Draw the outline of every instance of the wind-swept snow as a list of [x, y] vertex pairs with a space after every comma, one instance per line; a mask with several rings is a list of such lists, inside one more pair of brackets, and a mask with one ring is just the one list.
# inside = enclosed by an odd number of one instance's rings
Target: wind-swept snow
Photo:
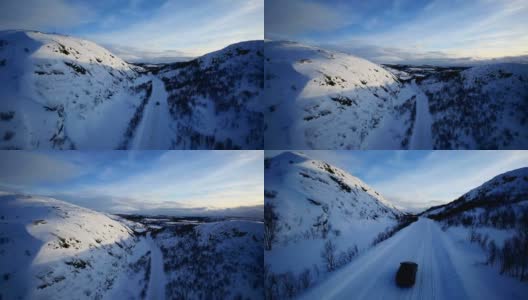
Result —
[[[334, 273], [324, 282], [303, 295], [301, 299], [347, 299], [351, 297], [361, 299], [523, 299], [528, 292], [528, 286], [514, 279], [499, 275], [496, 271], [488, 266], [478, 263], [475, 248], [462, 242], [442, 231], [437, 223], [431, 220], [423, 218], [359, 257], [344, 268]], [[404, 261], [413, 261], [419, 264], [415, 285], [410, 288], [399, 288], [395, 282], [395, 275], [400, 263]]]

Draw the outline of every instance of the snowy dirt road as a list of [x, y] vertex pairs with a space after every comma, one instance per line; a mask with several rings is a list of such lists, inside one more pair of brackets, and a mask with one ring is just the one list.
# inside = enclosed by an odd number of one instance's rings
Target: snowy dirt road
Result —
[[170, 149], [171, 137], [173, 134], [170, 128], [170, 116], [167, 101], [168, 96], [163, 83], [160, 79], [154, 76], [151, 76], [152, 84], [152, 94], [144, 111], [143, 116], [134, 136], [131, 149]]
[[429, 108], [428, 98], [421, 90], [416, 84], [414, 80], [411, 85], [416, 92], [416, 119], [414, 125], [410, 142], [410, 149], [432, 149], [432, 117]]
[[151, 260], [150, 281], [148, 287], [147, 299], [151, 299], [155, 300], [160, 299], [165, 299], [165, 275], [163, 267], [163, 256], [161, 251], [159, 247], [149, 234], [147, 238], [150, 245], [151, 256]]
[[[479, 257], [465, 245], [443, 232], [437, 223], [429, 219], [422, 218], [394, 236], [359, 257], [349, 265], [331, 275], [328, 279], [307, 292], [300, 298], [307, 299], [467, 299], [522, 299], [522, 294], [514, 293], [528, 292], [528, 288], [514, 279], [499, 275], [496, 269], [477, 263]], [[411, 288], [405, 289], [397, 287], [395, 283], [395, 275], [401, 261], [413, 261], [419, 264], [415, 285]]]

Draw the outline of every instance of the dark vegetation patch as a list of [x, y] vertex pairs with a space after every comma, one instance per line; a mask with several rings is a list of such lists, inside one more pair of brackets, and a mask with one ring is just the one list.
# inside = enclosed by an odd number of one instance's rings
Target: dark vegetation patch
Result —
[[348, 97], [339, 95], [335, 97], [331, 97], [331, 101], [332, 100], [339, 103], [340, 104], [346, 106], [352, 106], [352, 104], [357, 105], [357, 103], [355, 99], [351, 99]]
[[13, 111], [6, 111], [4, 112], [0, 112], [0, 120], [3, 121], [8, 121], [14, 118], [15, 112]]
[[276, 197], [278, 193], [277, 191], [271, 190], [265, 190], [264, 193], [265, 197], [268, 198], [276, 198]]
[[391, 237], [399, 231], [404, 228], [417, 221], [419, 217], [412, 215], [404, 215], [398, 219], [398, 223], [394, 226], [390, 228], [387, 228], [385, 231], [378, 234], [371, 244], [371, 246], [374, 246]]
[[78, 74], [86, 75], [84, 74], [88, 73], [91, 74], [90, 72], [83, 67], [79, 65], [72, 62], [64, 62], [64, 64], [71, 68]]
[[314, 205], [319, 206], [321, 205], [321, 202], [318, 201], [310, 198], [307, 198], [307, 199], [310, 203]]
[[59, 43], [57, 43], [58, 45], [58, 52], [63, 53], [61, 54], [69, 55], [70, 53], [66, 48], [65, 46]]
[[68, 265], [73, 266], [74, 268], [81, 269], [85, 269], [88, 265], [90, 268], [92, 267], [89, 261], [87, 261], [82, 259], [74, 258], [74, 259], [67, 261], [65, 261], [65, 264]]
[[349, 186], [338, 177], [336, 176], [329, 175], [330, 179], [337, 183], [337, 184], [341, 190], [346, 192], [351, 193], [352, 190], [350, 186]]
[[152, 92], [152, 80], [142, 84], [135, 87], [133, 90], [136, 93], [144, 93], [142, 100], [140, 104], [137, 108], [133, 116], [129, 122], [129, 124], [125, 133], [124, 140], [120, 145], [118, 149], [127, 149], [128, 145], [134, 134], [143, 116], [144, 110], [150, 99]]
[[5, 132], [3, 138], [4, 141], [8, 141], [12, 139], [15, 135], [15, 132], [11, 131], [10, 132], [9, 130]]
[[44, 71], [35, 71], [34, 73], [38, 75], [64, 75], [64, 72], [63, 72], [59, 70], [52, 70], [48, 72]]
[[326, 116], [332, 113], [328, 110], [323, 110], [316, 115], [307, 116], [303, 118], [305, 121], [309, 121], [320, 118], [321, 117]]
[[41, 219], [37, 220], [36, 220], [31, 223], [34, 225], [39, 225], [48, 223], [44, 220]]

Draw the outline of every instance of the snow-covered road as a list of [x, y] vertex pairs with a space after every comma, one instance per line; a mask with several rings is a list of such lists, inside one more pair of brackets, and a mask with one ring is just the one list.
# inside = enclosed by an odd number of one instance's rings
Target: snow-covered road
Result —
[[[331, 275], [328, 279], [307, 292], [302, 298], [307, 299], [457, 299], [522, 299], [523, 292], [528, 292], [528, 287], [514, 279], [499, 275], [496, 269], [477, 263], [479, 258], [472, 249], [443, 232], [437, 223], [429, 219], [422, 218], [394, 236], [359, 257], [349, 265]], [[407, 289], [398, 288], [395, 283], [395, 275], [401, 261], [413, 261], [418, 263], [418, 271], [414, 287]]]
[[431, 114], [429, 110], [428, 98], [423, 92], [420, 87], [417, 86], [414, 79], [411, 84], [412, 88], [416, 91], [416, 117], [412, 134], [410, 141], [410, 149], [432, 149], [432, 118]]
[[170, 149], [170, 145], [171, 137], [173, 134], [170, 128], [170, 121], [169, 108], [167, 102], [167, 98], [168, 96], [163, 83], [157, 76], [151, 76], [150, 79], [152, 82], [152, 94], [148, 103], [144, 111], [143, 116], [134, 136], [131, 146], [132, 149]]
[[151, 299], [155, 300], [160, 299], [165, 299], [165, 275], [163, 267], [163, 256], [161, 251], [159, 247], [156, 243], [151, 237], [149, 232], [147, 239], [150, 245], [151, 256], [151, 260], [150, 281], [148, 286], [147, 299]]

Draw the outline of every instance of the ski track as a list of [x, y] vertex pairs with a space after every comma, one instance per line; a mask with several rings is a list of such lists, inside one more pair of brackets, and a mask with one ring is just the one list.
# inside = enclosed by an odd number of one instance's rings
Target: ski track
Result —
[[420, 87], [417, 86], [414, 79], [411, 84], [412, 87], [416, 93], [416, 117], [412, 134], [410, 141], [410, 149], [432, 149], [432, 136], [431, 132], [432, 126], [432, 118], [431, 114], [429, 110], [428, 98], [423, 92]]
[[169, 108], [167, 102], [168, 95], [165, 89], [163, 82], [155, 76], [150, 76], [150, 80], [152, 81], [152, 93], [145, 108], [142, 118], [134, 136], [131, 146], [132, 149], [169, 149], [171, 145], [169, 137], [173, 135], [170, 129], [170, 121]]
[[[512, 279], [501, 276], [487, 276], [498, 271], [485, 266], [477, 267], [468, 258], [447, 234], [441, 230], [437, 223], [429, 219], [421, 218], [416, 222], [357, 258], [351, 264], [331, 274], [329, 278], [305, 293], [299, 298], [306, 299], [349, 299], [352, 295], [360, 299], [471, 299], [475, 298], [492, 299], [500, 299], [508, 294], [507, 288], [502, 288], [498, 291], [492, 288], [503, 283], [507, 284]], [[399, 264], [404, 261], [413, 261], [418, 263], [418, 270], [415, 285], [411, 288], [398, 288], [395, 283], [395, 277]]]
[[161, 251], [154, 240], [151, 237], [149, 232], [147, 239], [150, 246], [151, 256], [151, 262], [150, 279], [148, 287], [147, 299], [151, 299], [155, 300], [160, 299], [165, 299], [165, 275], [163, 267], [163, 256]]

